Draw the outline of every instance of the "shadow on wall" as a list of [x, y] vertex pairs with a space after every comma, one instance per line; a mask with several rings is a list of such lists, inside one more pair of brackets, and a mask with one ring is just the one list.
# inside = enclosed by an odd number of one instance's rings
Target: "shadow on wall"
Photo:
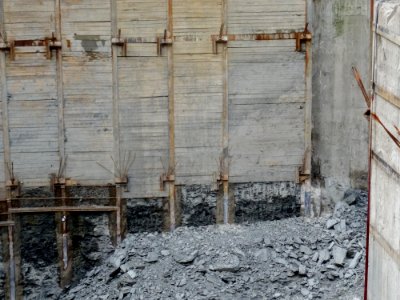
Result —
[[275, 220], [292, 217], [296, 217], [300, 216], [300, 185], [290, 182], [279, 182], [275, 183], [255, 183], [237, 184], [235, 185], [234, 194], [236, 204], [235, 219], [237, 223]]
[[127, 231], [130, 233], [149, 232], [162, 231], [164, 226], [164, 199], [127, 199]]

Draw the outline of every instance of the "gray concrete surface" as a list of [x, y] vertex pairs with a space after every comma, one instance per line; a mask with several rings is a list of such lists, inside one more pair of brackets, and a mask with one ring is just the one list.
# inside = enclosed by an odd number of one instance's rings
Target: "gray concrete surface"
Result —
[[335, 202], [341, 199], [348, 188], [366, 188], [368, 161], [368, 125], [362, 114], [367, 110], [361, 94], [353, 77], [351, 67], [356, 66], [359, 70], [365, 83], [369, 84], [370, 47], [369, 22], [369, 1], [361, 0], [310, 0], [309, 18], [313, 33], [313, 168], [315, 175], [321, 179], [323, 191], [330, 200]]

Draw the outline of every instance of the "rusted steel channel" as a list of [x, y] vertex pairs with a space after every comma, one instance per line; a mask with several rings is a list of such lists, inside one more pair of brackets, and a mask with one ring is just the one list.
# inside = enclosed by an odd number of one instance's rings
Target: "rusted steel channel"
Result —
[[[169, 145], [169, 161], [168, 174], [172, 180], [168, 181], [169, 208], [170, 220], [170, 230], [173, 231], [176, 227], [176, 197], [175, 174], [175, 168], [176, 164], [175, 155], [175, 117], [174, 80], [174, 51], [173, 47], [168, 47], [168, 107]], [[173, 0], [168, 0], [167, 7], [168, 12], [167, 15], [167, 37], [172, 40], [173, 34]]]

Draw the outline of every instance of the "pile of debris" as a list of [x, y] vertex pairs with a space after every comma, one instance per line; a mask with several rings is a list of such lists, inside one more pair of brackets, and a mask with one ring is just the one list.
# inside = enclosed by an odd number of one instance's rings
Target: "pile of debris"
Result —
[[197, 228], [182, 227], [171, 233], [141, 233], [129, 235], [106, 263], [93, 269], [76, 285], [72, 286], [61, 295], [60, 299], [353, 299], [362, 299], [364, 274], [366, 214], [367, 198], [365, 192], [353, 191], [346, 194], [344, 201], [337, 204], [333, 214], [317, 219], [296, 218], [251, 224], [197, 227]]

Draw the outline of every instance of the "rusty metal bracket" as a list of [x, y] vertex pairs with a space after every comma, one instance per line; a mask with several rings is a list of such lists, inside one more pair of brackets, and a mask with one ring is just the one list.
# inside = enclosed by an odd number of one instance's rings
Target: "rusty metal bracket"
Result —
[[6, 181], [6, 187], [10, 194], [11, 198], [16, 198], [20, 197], [21, 193], [21, 182], [18, 180], [14, 178], [11, 179]]
[[227, 174], [218, 174], [216, 180], [218, 185], [222, 185], [225, 182], [229, 182], [229, 175]]
[[173, 39], [170, 37], [168, 37], [168, 32], [166, 29], [164, 32], [164, 36], [162, 37], [157, 37], [157, 55], [160, 56], [162, 55], [162, 48], [166, 46], [170, 46], [173, 45]]
[[127, 185], [128, 183], [128, 177], [126, 176], [127, 177], [120, 178], [118, 177], [114, 178], [114, 181], [116, 185]]
[[296, 183], [301, 184], [303, 183], [310, 178], [310, 174], [305, 172], [304, 171], [304, 167], [302, 166], [300, 167], [299, 167], [296, 173]]
[[173, 174], [165, 174], [165, 173], [160, 176], [160, 191], [165, 191], [165, 183], [174, 183], [175, 181], [175, 175]]
[[296, 41], [296, 51], [298, 52], [302, 52], [302, 45], [308, 41], [310, 41], [312, 40], [312, 36], [308, 29], [308, 22], [305, 27], [305, 28], [304, 32], [297, 32], [295, 37]]
[[212, 49], [214, 54], [218, 54], [218, 44], [227, 44], [229, 40], [229, 38], [227, 34], [223, 34], [224, 30], [224, 24], [221, 24], [219, 35], [213, 35], [211, 36], [212, 42]]
[[310, 153], [311, 150], [310, 149], [306, 149], [304, 154], [302, 166], [301, 166], [297, 169], [296, 176], [296, 183], [301, 184], [305, 182], [306, 180], [310, 179], [311, 174], [310, 169], [310, 167], [307, 167], [308, 163], [310, 163], [311, 156]]
[[50, 179], [50, 185], [51, 187], [58, 186], [63, 186], [61, 185], [68, 186], [76, 186], [78, 185], [78, 181], [70, 178], [66, 178], [53, 176]]
[[57, 51], [62, 49], [62, 45], [61, 41], [58, 41], [53, 32], [51, 38], [47, 38], [45, 39], [46, 49], [46, 58], [50, 60], [52, 57], [52, 52], [53, 50]]
[[6, 42], [4, 41], [0, 43], [0, 50], [5, 52], [9, 52], [10, 58], [12, 61], [15, 60], [15, 48], [14, 41]]
[[46, 59], [52, 59], [52, 51], [54, 50], [56, 51], [62, 49], [62, 44], [55, 36], [53, 32], [51, 37], [47, 37], [43, 39], [29, 40], [15, 40], [7, 42], [0, 42], [0, 50], [9, 52], [11, 61], [14, 61], [16, 57], [16, 51], [15, 51], [17, 47], [45, 47], [46, 51]]
[[118, 36], [116, 38], [112, 38], [111, 43], [114, 47], [115, 46], [121, 47], [122, 51], [122, 56], [126, 57], [127, 55], [127, 39], [125, 38], [121, 38], [121, 29], [119, 29], [118, 32]]

